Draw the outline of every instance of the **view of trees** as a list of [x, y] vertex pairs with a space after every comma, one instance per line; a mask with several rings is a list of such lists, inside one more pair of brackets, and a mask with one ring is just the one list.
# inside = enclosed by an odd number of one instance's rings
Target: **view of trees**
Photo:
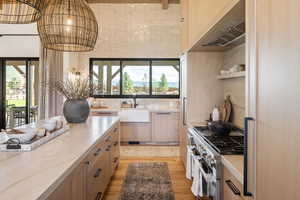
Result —
[[[179, 95], [179, 76], [180, 72], [178, 60], [158, 60], [151, 62], [147, 61], [116, 61], [98, 60], [93, 65], [93, 81], [103, 88], [95, 93], [96, 94], [103, 95], [107, 94], [114, 95], [130, 95], [134, 94], [139, 95], [150, 95], [150, 85], [152, 89], [152, 95]], [[122, 93], [120, 90], [120, 82], [122, 82]]]
[[132, 80], [127, 72], [125, 72], [123, 76], [123, 92], [126, 94], [131, 94], [135, 92], [133, 85], [133, 81]]
[[159, 89], [158, 87], [159, 91], [165, 92], [168, 91], [169, 88], [167, 79], [165, 74], [162, 74], [160, 80], [159, 85]]

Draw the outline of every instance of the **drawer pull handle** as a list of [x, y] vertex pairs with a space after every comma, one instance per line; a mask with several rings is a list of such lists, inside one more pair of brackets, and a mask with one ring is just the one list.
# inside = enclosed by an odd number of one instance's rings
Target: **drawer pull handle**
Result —
[[157, 115], [170, 115], [172, 113], [168, 112], [159, 112], [161, 113], [157, 113]]
[[98, 192], [96, 196], [95, 200], [100, 200], [102, 196], [102, 192]]
[[118, 141], [114, 143], [114, 146], [117, 146], [118, 145]]
[[91, 162], [90, 161], [86, 161], [85, 163], [86, 165], [90, 165]]
[[117, 163], [118, 159], [118, 157], [115, 157], [114, 162], [115, 163]]
[[106, 151], [110, 151], [111, 145], [109, 145], [106, 150]]
[[102, 170], [103, 169], [98, 168], [100, 169], [97, 169], [96, 174], [95, 172], [94, 178], [98, 178], [99, 177]]
[[225, 181], [228, 186], [234, 194], [240, 196], [241, 194], [239, 190], [234, 184], [231, 180], [227, 180]]
[[107, 137], [108, 138], [104, 141], [106, 142], [109, 142], [111, 140], [111, 136]]
[[94, 154], [94, 156], [98, 156], [100, 154], [101, 150], [101, 148], [99, 148]]

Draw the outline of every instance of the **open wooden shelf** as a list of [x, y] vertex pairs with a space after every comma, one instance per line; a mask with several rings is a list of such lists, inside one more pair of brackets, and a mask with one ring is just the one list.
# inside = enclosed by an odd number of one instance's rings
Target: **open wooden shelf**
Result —
[[226, 75], [221, 75], [217, 77], [219, 80], [230, 79], [237, 78], [241, 78], [245, 77], [246, 74], [245, 71], [241, 71], [243, 72], [237, 72]]

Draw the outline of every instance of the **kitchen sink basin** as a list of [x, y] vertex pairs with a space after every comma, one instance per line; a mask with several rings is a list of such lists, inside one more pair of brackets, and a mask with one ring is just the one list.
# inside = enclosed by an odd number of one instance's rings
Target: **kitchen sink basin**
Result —
[[150, 122], [150, 114], [149, 110], [145, 109], [122, 109], [119, 113], [121, 123], [122, 122]]

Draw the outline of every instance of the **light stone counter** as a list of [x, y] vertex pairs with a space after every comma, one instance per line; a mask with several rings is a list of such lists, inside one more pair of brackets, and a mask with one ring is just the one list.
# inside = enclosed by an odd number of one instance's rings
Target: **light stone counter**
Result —
[[92, 108], [91, 111], [94, 112], [104, 113], [109, 112], [120, 112], [120, 110], [132, 109], [143, 110], [149, 110], [147, 111], [155, 113], [162, 112], [168, 112], [172, 113], [176, 112], [175, 113], [179, 112], [179, 109], [175, 108], [118, 108], [120, 109], [114, 108], [110, 108], [98, 109]]
[[28, 200], [45, 199], [63, 180], [85, 157], [87, 154], [96, 144], [115, 124], [119, 122], [119, 117], [98, 117], [94, 116], [89, 118], [86, 123], [71, 125], [71, 129], [62, 135], [43, 145], [31, 152], [16, 153], [0, 152], [0, 200]]

